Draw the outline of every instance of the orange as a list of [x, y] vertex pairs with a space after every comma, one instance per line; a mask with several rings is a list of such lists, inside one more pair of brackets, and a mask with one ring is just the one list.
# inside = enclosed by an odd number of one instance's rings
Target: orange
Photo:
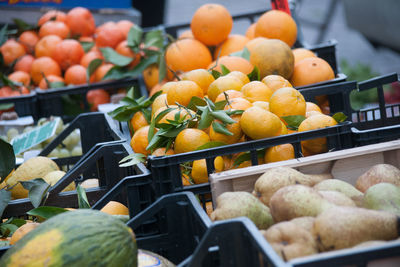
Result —
[[248, 136], [253, 139], [259, 139], [271, 137], [280, 135], [282, 126], [280, 119], [274, 114], [266, 110], [256, 106], [253, 106], [244, 111], [241, 117], [240, 121], [240, 125], [244, 133]]
[[321, 113], [322, 113], [322, 112], [319, 106], [316, 104], [312, 102], [306, 102], [306, 112], [315, 111]]
[[306, 111], [306, 113], [305, 117], [307, 118], [314, 115], [321, 114], [323, 113], [318, 111], [312, 110], [310, 111]]
[[[317, 114], [319, 115], [314, 115], [307, 118], [301, 123], [298, 129], [298, 132], [302, 132], [306, 131], [319, 129], [336, 125], [337, 124], [336, 120], [331, 117], [327, 115], [321, 114]], [[312, 154], [316, 154], [326, 152], [328, 151], [326, 137], [318, 138], [300, 142], [303, 147]]]
[[187, 30], [183, 31], [180, 35], [179, 33], [178, 39], [190, 38], [194, 38], [193, 34], [191, 30]]
[[167, 105], [167, 96], [166, 94], [162, 94], [157, 97], [156, 97], [151, 106], [152, 113], [152, 117], [160, 108], [168, 106]]
[[210, 99], [215, 102], [215, 100], [217, 96], [225, 91], [229, 90], [233, 90], [240, 91], [243, 85], [243, 83], [237, 78], [233, 76], [221, 76], [214, 81], [210, 84], [208, 89], [207, 94], [209, 98]]
[[93, 60], [98, 59], [103, 59], [103, 57], [101, 53], [96, 51], [89, 51], [89, 52], [83, 55], [81, 59], [80, 64], [81, 65], [86, 68], [88, 68], [89, 65]]
[[71, 66], [77, 64], [79, 64], [85, 52], [82, 46], [78, 41], [71, 39], [66, 39], [56, 45], [55, 49], [53, 53], [52, 57], [60, 66], [62, 70], [65, 70]]
[[278, 10], [270, 10], [263, 14], [258, 20], [256, 24], [255, 31], [255, 36], [257, 37], [262, 36], [271, 39], [278, 39], [284, 41], [289, 47], [293, 46], [297, 38], [297, 28], [296, 23], [292, 17], [286, 13], [282, 11]]
[[149, 143], [148, 137], [148, 133], [150, 126], [147, 125], [140, 128], [135, 132], [131, 139], [130, 144], [132, 148], [135, 153], [140, 153], [146, 155], [146, 156], [151, 154], [151, 150], [145, 150]]
[[130, 125], [132, 126], [133, 130], [133, 132], [135, 132], [142, 127], [145, 126], [149, 125], [149, 124], [141, 111], [137, 112], [136, 112], [132, 117], [130, 121]]
[[40, 17], [37, 24], [39, 27], [43, 25], [46, 22], [51, 20], [55, 18], [55, 21], [67, 22], [67, 15], [63, 12], [62, 11], [50, 10]]
[[46, 21], [40, 28], [39, 33], [39, 37], [42, 38], [45, 36], [50, 35], [56, 35], [60, 37], [61, 39], [65, 39], [69, 37], [70, 35], [70, 31], [68, 27], [64, 22], [58, 21]]
[[244, 85], [241, 90], [245, 98], [251, 102], [260, 101], [264, 101], [269, 102], [269, 100], [272, 94], [273, 94], [273, 90], [263, 83], [259, 81], [253, 81]]
[[[208, 176], [206, 160], [204, 159], [200, 159], [202, 160], [197, 160], [193, 161], [192, 169], [191, 174], [193, 180], [195, 184], [207, 183], [208, 181]], [[214, 167], [216, 172], [219, 172], [224, 170], [224, 162], [223, 157], [219, 156], [214, 159]]]
[[191, 98], [195, 96], [202, 98], [203, 96], [203, 90], [195, 83], [196, 82], [183, 80], [181, 81], [176, 82], [175, 86], [174, 86], [168, 90], [167, 95], [167, 100], [168, 104], [172, 105], [173, 104], [178, 103], [184, 106], [187, 106], [190, 102]]
[[270, 111], [276, 115], [281, 118], [281, 117], [293, 115], [300, 115], [305, 116], [306, 108], [306, 102], [302, 94], [297, 90], [291, 87], [284, 87], [274, 92], [269, 101], [270, 105], [269, 104]]
[[31, 55], [27, 54], [19, 58], [15, 65], [14, 66], [14, 71], [23, 71], [29, 73], [30, 73], [31, 69], [32, 62], [33, 62], [35, 58]]
[[81, 7], [76, 7], [72, 9], [67, 13], [66, 22], [67, 24], [70, 29], [71, 33], [72, 36], [76, 35], [81, 36], [91, 36], [94, 34], [96, 26], [95, 27], [95, 22], [94, 18], [92, 14], [88, 9]]
[[77, 39], [81, 42], [94, 42], [94, 38], [89, 36], [82, 36]]
[[123, 204], [116, 201], [110, 201], [99, 211], [112, 215], [129, 215], [129, 209], [124, 205]]
[[166, 148], [164, 147], [159, 148], [155, 149], [151, 155], [154, 156], [161, 156], [174, 155], [174, 150], [170, 148], [171, 149], [166, 150]]
[[281, 127], [282, 125], [281, 131], [281, 135], [285, 135], [288, 134], [288, 130], [286, 126], [281, 119]]
[[55, 35], [47, 35], [39, 40], [35, 47], [35, 54], [36, 58], [43, 57], [43, 56], [52, 57], [57, 45], [62, 42], [62, 40], [59, 36]]
[[[192, 116], [185, 110], [180, 108], [178, 108], [178, 106], [173, 105], [169, 105], [170, 108], [175, 108], [162, 117], [162, 119], [158, 122], [161, 123], [165, 123], [169, 124], [170, 123], [169, 120], [175, 120], [175, 116], [179, 113], [180, 119], [188, 119]], [[155, 114], [157, 116], [161, 111], [166, 109], [168, 107], [162, 107], [162, 108], [158, 110]], [[193, 114], [192, 111], [191, 113]]]
[[31, 78], [29, 74], [23, 71], [16, 71], [12, 73], [8, 76], [8, 79], [12, 80], [12, 81], [20, 83], [27, 87], [31, 84], [30, 83]]
[[224, 6], [217, 4], [205, 4], [196, 10], [192, 18], [191, 23], [191, 29], [193, 34], [196, 39], [208, 46], [217, 45], [224, 41], [230, 33], [233, 25], [233, 20], [228, 10]]
[[174, 146], [174, 150], [176, 154], [178, 154], [193, 151], [197, 149], [199, 147], [209, 142], [210, 141], [210, 137], [204, 131], [197, 129], [191, 128], [187, 128], [180, 132], [176, 137]]
[[211, 141], [216, 141], [223, 142], [227, 144], [232, 144], [236, 143], [240, 140], [243, 135], [243, 133], [240, 126], [240, 115], [235, 115], [231, 117], [236, 121], [236, 122], [232, 124], [227, 124], [226, 126], [227, 130], [233, 134], [234, 135], [224, 135], [226, 134], [216, 132], [212, 126], [210, 128], [209, 134]]
[[15, 243], [28, 233], [33, 230], [40, 225], [40, 223], [32, 222], [28, 222], [18, 228], [13, 234], [11, 237], [10, 241], [10, 245], [15, 245]]
[[225, 76], [233, 76], [237, 78], [241, 81], [242, 81], [243, 85], [249, 83], [250, 81], [247, 75], [242, 72], [238, 71], [232, 71]]
[[255, 38], [248, 40], [250, 41], [246, 44], [246, 48], [250, 51], [257, 45], [260, 43], [261, 43], [266, 40], [268, 40], [268, 38], [260, 37], [255, 37]]
[[97, 89], [93, 90], [90, 90], [86, 95], [87, 101], [90, 105], [91, 107], [91, 111], [97, 111], [98, 109], [98, 105], [103, 104], [109, 103], [110, 101], [110, 97], [108, 92], [103, 89]]
[[103, 80], [103, 78], [112, 67], [114, 67], [114, 65], [110, 63], [107, 63], [102, 65], [97, 68], [94, 74], [95, 76], [94, 80], [96, 81], [94, 82], [99, 82]]
[[251, 107], [253, 107], [252, 106], [251, 102], [246, 99], [241, 97], [239, 97], [231, 99], [225, 107], [224, 110], [229, 110], [227, 109], [236, 110], [245, 110]]
[[294, 48], [296, 49], [292, 49], [292, 50], [294, 57], [294, 64], [295, 64], [301, 60], [305, 58], [312, 57], [317, 57], [313, 51], [303, 48]]
[[9, 39], [0, 47], [0, 51], [3, 57], [3, 58], [5, 65], [10, 65], [16, 60], [26, 54], [26, 52], [24, 46], [13, 39]]
[[[54, 75], [50, 75], [46, 76], [46, 78], [50, 83], [55, 82], [63, 82], [64, 84], [64, 79], [62, 77]], [[45, 79], [43, 78], [42, 78], [38, 86], [40, 87], [38, 88], [44, 89], [42, 90], [48, 89], [48, 85]]]
[[116, 23], [112, 23], [108, 22], [107, 25], [101, 25], [96, 32], [96, 37], [95, 41], [97, 47], [109, 47], [116, 48], [118, 44], [122, 42], [125, 38], [124, 34], [118, 27]]
[[275, 92], [277, 90], [284, 87], [292, 87], [292, 86], [289, 81], [282, 77], [283, 76], [275, 75], [268, 75], [262, 79], [262, 82]]
[[222, 72], [221, 65], [223, 65], [230, 71], [239, 71], [245, 73], [243, 74], [247, 74], [251, 73], [254, 67], [253, 66], [249, 61], [241, 57], [233, 56], [224, 56], [213, 62], [207, 67], [207, 69], [211, 69], [211, 68], [220, 72]]
[[293, 159], [295, 158], [294, 149], [293, 145], [289, 144], [281, 144], [283, 145], [272, 146], [274, 147], [269, 147], [265, 152], [264, 159], [265, 163], [268, 163], [282, 161], [286, 160]]
[[247, 29], [245, 35], [249, 40], [250, 38], [250, 40], [255, 38], [255, 31], [256, 23], [254, 23], [250, 25]]
[[275, 39], [254, 39], [249, 42], [247, 46], [250, 52], [250, 62], [255, 66], [257, 66], [260, 72], [260, 76], [263, 77], [268, 76], [266, 75], [276, 74], [288, 79], [292, 76], [294, 65], [294, 57], [292, 52], [290, 48], [287, 44], [282, 41]]
[[19, 37], [19, 43], [23, 45], [25, 49], [26, 53], [33, 54], [36, 45], [39, 40], [39, 38], [36, 32], [32, 31], [24, 31]]
[[149, 66], [142, 72], [142, 75], [147, 89], [149, 90], [155, 86], [157, 83], [158, 85], [159, 77], [159, 73], [158, 66], [157, 64], [153, 64]]
[[210, 52], [206, 46], [197, 40], [188, 38], [184, 39], [178, 40], [167, 47], [165, 55], [166, 64], [172, 71], [177, 72], [184, 72], [196, 69], [206, 68], [212, 61], [212, 57]]
[[38, 85], [41, 80], [42, 80], [44, 74], [47, 78], [47, 76], [52, 75], [61, 76], [61, 70], [57, 62], [52, 59], [52, 58], [48, 57], [44, 56], [46, 57], [41, 57], [36, 59], [32, 62], [31, 71], [31, 77], [34, 84]]
[[232, 34], [219, 46], [214, 50], [214, 58], [216, 61], [217, 57], [220, 57], [229, 55], [232, 53], [242, 50], [245, 46], [249, 39], [245, 36], [237, 34]]
[[188, 186], [192, 185], [191, 179], [187, 174], [183, 173], [181, 178], [182, 180], [182, 185], [184, 186]]
[[212, 74], [205, 69], [197, 69], [187, 72], [183, 73], [182, 76], [182, 80], [189, 80], [195, 82], [202, 90], [204, 95], [207, 94], [208, 88], [211, 83], [215, 80]]
[[231, 100], [238, 97], [243, 98], [243, 93], [240, 91], [232, 90], [228, 90], [224, 92], [223, 92], [216, 97], [215, 102], [217, 102], [221, 101], [226, 100], [225, 94], [227, 94], [228, 98], [228, 100]]
[[160, 83], [158, 83], [150, 89], [149, 96], [151, 96], [155, 94], [156, 92], [160, 91], [162, 85], [166, 83], [166, 81], [165, 80], [161, 81]]
[[131, 63], [128, 65], [131, 70], [133, 68], [140, 63], [140, 61], [141, 57], [139, 53], [135, 53], [129, 48], [127, 44], [127, 40], [123, 40], [116, 46], [115, 51], [120, 54], [124, 56], [129, 57], [133, 59]]
[[68, 85], [75, 85], [86, 84], [87, 82], [87, 72], [86, 68], [80, 65], [73, 65], [67, 69], [64, 75], [65, 83]]
[[329, 64], [324, 60], [320, 58], [316, 57], [310, 57], [302, 60], [297, 63], [294, 67], [293, 75], [290, 79], [291, 84], [296, 87], [303, 86], [324, 81], [330, 80], [335, 78], [334, 72]]
[[257, 106], [268, 111], [269, 111], [269, 102], [261, 101], [256, 101], [252, 103], [254, 105], [252, 106]]
[[119, 29], [122, 33], [124, 37], [124, 39], [127, 39], [128, 34], [130, 30], [134, 25], [135, 24], [128, 20], [121, 20], [116, 23], [116, 24]]

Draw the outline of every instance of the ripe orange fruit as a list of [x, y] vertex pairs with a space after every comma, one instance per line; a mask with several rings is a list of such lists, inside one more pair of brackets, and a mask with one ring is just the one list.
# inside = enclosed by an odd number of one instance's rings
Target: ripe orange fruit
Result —
[[252, 103], [254, 105], [252, 106], [256, 106], [266, 110], [269, 111], [269, 102], [261, 101], [256, 101]]
[[223, 65], [231, 71], [237, 71], [242, 72], [245, 74], [250, 74], [253, 69], [254, 68], [252, 64], [247, 60], [241, 57], [233, 56], [224, 56], [213, 62], [207, 67], [207, 69], [211, 69], [212, 68], [217, 71], [222, 72], [221, 65]]
[[142, 73], [145, 84], [149, 92], [151, 88], [153, 88], [157, 83], [158, 85], [159, 77], [158, 64], [153, 64], [149, 66], [142, 72]]
[[48, 85], [46, 81], [46, 79], [51, 83], [54, 82], [64, 82], [64, 79], [62, 77], [54, 75], [48, 75], [48, 77], [47, 75], [45, 80], [43, 77], [39, 84], [39, 88], [44, 89], [42, 90], [48, 89]]
[[210, 52], [207, 47], [197, 40], [193, 39], [182, 39], [175, 42], [168, 46], [166, 50], [165, 57], [166, 63], [169, 68], [175, 72], [184, 72], [196, 69], [206, 68], [212, 61], [212, 57]]
[[227, 90], [227, 91], [220, 93], [215, 100], [215, 102], [217, 102], [221, 101], [226, 100], [225, 94], [227, 94], [228, 98], [228, 100], [231, 100], [235, 98], [242, 98], [244, 97], [242, 92], [241, 91], [231, 90]]
[[123, 40], [116, 46], [115, 51], [120, 54], [124, 56], [129, 57], [133, 59], [131, 63], [129, 65], [130, 70], [140, 63], [141, 56], [139, 53], [135, 53], [129, 48], [127, 44], [127, 40]]
[[[197, 160], [193, 161], [192, 169], [191, 174], [193, 180], [195, 184], [207, 183], [208, 181], [208, 177], [206, 160], [204, 159], [200, 159], [202, 160]], [[219, 156], [214, 159], [214, 167], [216, 172], [219, 172], [224, 170], [224, 162], [223, 157]]]
[[208, 46], [217, 45], [224, 41], [230, 33], [233, 25], [233, 20], [228, 10], [224, 6], [217, 4], [205, 4], [196, 10], [192, 18], [191, 23], [191, 29], [193, 34], [196, 39]]
[[116, 201], [110, 201], [99, 211], [112, 215], [129, 215], [129, 209], [124, 205], [123, 204]]
[[251, 102], [260, 101], [264, 101], [269, 102], [269, 100], [272, 94], [273, 94], [273, 90], [263, 83], [259, 81], [253, 81], [244, 85], [241, 90], [245, 98]]
[[10, 241], [10, 245], [15, 245], [15, 243], [21, 239], [21, 238], [40, 225], [40, 223], [32, 222], [28, 222], [21, 226], [15, 231], [11, 237]]
[[34, 50], [36, 45], [39, 40], [39, 38], [36, 32], [32, 31], [24, 31], [19, 37], [19, 43], [23, 45], [25, 49], [26, 53], [33, 54]]
[[[314, 115], [307, 118], [301, 123], [298, 129], [298, 132], [302, 132], [306, 131], [319, 129], [336, 125], [337, 124], [336, 120], [331, 117], [327, 115], [321, 114], [317, 114], [319, 115]], [[304, 147], [311, 154], [316, 154], [326, 152], [328, 151], [327, 145], [327, 141], [325, 137], [317, 138], [301, 142], [302, 147]]]
[[294, 64], [295, 64], [301, 60], [305, 58], [312, 57], [317, 57], [313, 51], [303, 48], [294, 48], [296, 49], [292, 49], [292, 50], [294, 57]]
[[51, 58], [44, 56], [46, 57], [41, 57], [34, 60], [31, 67], [31, 77], [34, 84], [37, 85], [39, 84], [43, 77], [44, 74], [47, 78], [47, 76], [52, 75], [61, 76], [61, 70], [57, 62]]
[[275, 75], [268, 75], [262, 79], [262, 82], [275, 92], [277, 90], [284, 87], [292, 87], [292, 86], [289, 81], [282, 77], [283, 76]]
[[31, 55], [27, 54], [19, 58], [15, 65], [14, 66], [14, 71], [23, 71], [29, 73], [30, 73], [31, 69], [32, 62], [33, 62], [35, 58]]
[[291, 84], [296, 87], [303, 86], [324, 81], [330, 80], [335, 78], [334, 72], [329, 64], [324, 60], [320, 58], [316, 57], [310, 57], [302, 60], [297, 63], [294, 67], [293, 75], [290, 79]]
[[27, 87], [30, 85], [31, 78], [29, 74], [23, 71], [16, 71], [12, 73], [8, 76], [8, 79], [12, 80], [12, 81], [20, 83]]
[[91, 36], [94, 34], [96, 26], [95, 27], [95, 22], [94, 18], [92, 14], [88, 9], [81, 7], [75, 7], [68, 12], [66, 18], [66, 22], [69, 28], [70, 28], [71, 34], [72, 36], [76, 35], [81, 36]]
[[13, 39], [9, 39], [0, 47], [0, 51], [3, 57], [3, 58], [5, 65], [9, 65], [13, 63], [16, 60], [26, 54], [26, 52], [24, 46]]
[[255, 37], [262, 36], [271, 39], [278, 39], [284, 41], [289, 47], [293, 46], [297, 38], [297, 27], [296, 23], [292, 17], [285, 12], [278, 10], [270, 10], [263, 14], [258, 20], [256, 24], [255, 31]]
[[244, 111], [241, 117], [240, 121], [240, 125], [244, 133], [248, 136], [253, 139], [259, 139], [271, 137], [280, 135], [282, 125], [280, 119], [274, 114], [266, 110], [256, 106], [253, 106]]
[[145, 118], [142, 112], [138, 111], [140, 112], [136, 112], [132, 117], [130, 121], [130, 124], [133, 129], [133, 132], [135, 132], [140, 128], [144, 126], [150, 125], [149, 124]]
[[103, 104], [109, 103], [110, 101], [110, 97], [108, 92], [103, 89], [94, 89], [96, 90], [91, 90], [86, 94], [87, 101], [90, 105], [91, 107], [91, 111], [95, 111], [98, 110], [98, 105]]
[[231, 53], [239, 51], [243, 49], [249, 40], [246, 36], [241, 35], [237, 34], [232, 34], [219, 46], [214, 50], [214, 59], [216, 60], [218, 56], [219, 58], [225, 56], [230, 55]]
[[176, 137], [174, 146], [174, 150], [176, 154], [188, 152], [196, 150], [199, 147], [209, 142], [210, 141], [210, 137], [204, 131], [197, 129], [191, 128], [187, 128], [180, 132]]
[[122, 42], [123, 41], [125, 37], [123, 32], [119, 29], [116, 23], [111, 23], [109, 22], [105, 25], [101, 25], [96, 32], [96, 37], [95, 41], [97, 47], [109, 47], [116, 48], [118, 44]]
[[178, 39], [190, 38], [194, 38], [193, 34], [191, 30], [187, 30], [183, 31], [180, 35], [179, 33]]
[[232, 71], [225, 76], [233, 76], [237, 78], [241, 81], [242, 81], [243, 85], [249, 83], [250, 81], [247, 75], [242, 72], [238, 71]]
[[87, 72], [86, 68], [81, 65], [72, 65], [72, 66], [68, 68], [65, 72], [64, 76], [65, 82], [68, 85], [75, 85], [86, 84], [87, 82]]
[[203, 95], [207, 94], [208, 88], [211, 83], [215, 80], [212, 74], [205, 69], [195, 69], [197, 70], [192, 70], [188, 72], [186, 72], [182, 74], [182, 80], [189, 80], [195, 82], [203, 91]]
[[235, 115], [231, 117], [236, 121], [236, 122], [232, 124], [227, 124], [226, 126], [227, 130], [233, 134], [234, 135], [224, 135], [226, 134], [216, 132], [213, 127], [210, 127], [209, 135], [211, 140], [212, 141], [216, 141], [223, 142], [227, 144], [232, 144], [236, 143], [240, 140], [243, 135], [243, 133], [240, 126], [240, 115]]
[[269, 104], [270, 111], [276, 115], [280, 118], [284, 116], [296, 115], [300, 115], [305, 116], [306, 108], [306, 102], [302, 94], [297, 90], [291, 87], [284, 87], [274, 92], [269, 101], [270, 105]]
[[45, 36], [50, 35], [56, 35], [60, 37], [61, 39], [65, 39], [69, 37], [70, 35], [70, 31], [68, 27], [64, 22], [56, 21], [46, 21], [40, 28], [39, 33], [39, 37], [42, 38]]
[[322, 113], [322, 112], [319, 106], [316, 104], [312, 102], [306, 102], [306, 112], [315, 111], [321, 113]]
[[59, 36], [55, 35], [47, 35], [39, 40], [35, 47], [35, 54], [36, 58], [43, 57], [43, 56], [52, 57], [53, 54], [57, 45], [62, 42], [62, 40]]
[[106, 63], [97, 68], [95, 72], [94, 73], [94, 80], [95, 82], [99, 82], [103, 80], [103, 78], [112, 67], [114, 67], [114, 64], [108, 63]]
[[163, 107], [167, 106], [167, 96], [166, 94], [162, 94], [157, 97], [156, 97], [151, 106], [152, 116], [153, 118], [153, 116], [158, 110], [159, 109]]
[[81, 57], [80, 65], [81, 65], [86, 68], [88, 68], [89, 65], [93, 60], [98, 59], [103, 59], [103, 57], [101, 53], [96, 51], [89, 51], [88, 53], [84, 54], [82, 58]]
[[148, 133], [150, 126], [146, 126], [139, 128], [134, 134], [131, 139], [130, 145], [135, 153], [140, 153], [146, 155], [146, 156], [151, 154], [151, 150], [145, 150], [149, 143], [148, 138]]
[[62, 11], [50, 10], [40, 17], [37, 24], [39, 27], [43, 25], [46, 22], [51, 20], [55, 18], [55, 21], [60, 21], [65, 23], [67, 20], [67, 15], [63, 12]]
[[181, 81], [176, 82], [175, 86], [174, 86], [168, 90], [167, 95], [167, 100], [168, 104], [172, 105], [173, 104], [178, 103], [184, 106], [186, 106], [189, 104], [192, 97], [195, 96], [202, 98], [203, 96], [203, 90], [195, 83], [196, 82], [183, 80]]
[[128, 20], [121, 20], [116, 23], [116, 24], [119, 29], [122, 33], [124, 37], [124, 39], [126, 39], [131, 28], [131, 27], [135, 26], [133, 25], [135, 24]]
[[260, 71], [260, 76], [264, 77], [268, 75], [275, 74], [282, 76], [286, 79], [290, 78], [292, 76], [294, 65], [294, 57], [292, 52], [290, 48], [287, 44], [282, 41], [275, 39], [254, 39], [249, 42], [247, 46], [250, 52], [250, 61], [253, 65], [258, 67]]
[[229, 90], [233, 90], [240, 91], [243, 85], [242, 81], [237, 78], [234, 76], [230, 76], [226, 75], [228, 76], [222, 76], [218, 78], [210, 84], [207, 93], [208, 96], [214, 103], [217, 96], [225, 91]]
[[265, 163], [268, 163], [282, 161], [286, 160], [293, 159], [295, 158], [294, 149], [293, 145], [289, 144], [281, 144], [283, 145], [272, 146], [274, 147], [269, 147], [265, 152], [264, 159]]
[[173, 149], [169, 148], [171, 149], [166, 150], [166, 148], [164, 147], [159, 148], [155, 149], [151, 155], [154, 156], [162, 156], [173, 155], [175, 154]]
[[[169, 105], [169, 108], [174, 108], [174, 109], [165, 114], [159, 122], [160, 123], [164, 123], [168, 124], [171, 123], [167, 120], [174, 120], [176, 115], [179, 113], [180, 120], [181, 119], [189, 119], [191, 115], [185, 110], [180, 108], [177, 107], [179, 106], [173, 105]], [[155, 116], [156, 116], [162, 111], [166, 109], [168, 107], [162, 107], [162, 108], [155, 112]], [[192, 114], [194, 113], [192, 112], [191, 112]]]
[[256, 23], [254, 23], [252, 24], [248, 27], [246, 31], [245, 36], [250, 40], [255, 38], [255, 31]]
[[281, 129], [281, 135], [285, 135], [288, 134], [288, 130], [286, 126], [281, 119], [282, 128]]
[[82, 46], [78, 41], [71, 39], [66, 39], [57, 44], [53, 53], [52, 57], [60, 66], [62, 70], [65, 70], [71, 66], [77, 64], [79, 64], [85, 52]]
[[249, 101], [246, 99], [241, 97], [237, 97], [230, 100], [226, 106], [225, 105], [224, 110], [230, 110], [228, 109], [235, 110], [245, 110], [253, 106], [250, 101]]

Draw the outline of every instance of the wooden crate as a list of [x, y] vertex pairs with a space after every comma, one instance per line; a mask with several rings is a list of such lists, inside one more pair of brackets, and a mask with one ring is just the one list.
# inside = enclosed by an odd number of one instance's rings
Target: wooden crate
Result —
[[267, 169], [280, 166], [292, 167], [306, 174], [322, 174], [332, 178], [340, 179], [354, 185], [358, 177], [365, 172], [375, 164], [383, 163], [392, 164], [400, 169], [400, 140], [387, 142], [349, 149], [301, 158], [273, 163], [266, 164], [211, 174], [209, 178], [212, 193], [213, 203], [216, 203], [216, 198], [221, 194], [228, 191], [243, 191], [252, 192], [254, 187], [255, 182]]

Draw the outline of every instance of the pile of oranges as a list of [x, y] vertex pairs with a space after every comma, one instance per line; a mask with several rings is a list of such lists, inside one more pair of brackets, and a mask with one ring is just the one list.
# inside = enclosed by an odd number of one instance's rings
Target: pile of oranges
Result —
[[[105, 61], [100, 48], [110, 47], [120, 54], [134, 59], [129, 67], [133, 67], [140, 62], [140, 56], [134, 53], [128, 48], [126, 38], [133, 23], [126, 20], [115, 22], [109, 22], [96, 26], [94, 17], [88, 9], [81, 7], [76, 7], [66, 13], [53, 10], [46, 13], [38, 20], [36, 30], [25, 31], [15, 38], [9, 38], [0, 48], [6, 67], [12, 70], [8, 77], [11, 81], [22, 84], [17, 89], [6, 85], [0, 89], [0, 96], [13, 96], [28, 93], [35, 88], [48, 89], [50, 83], [56, 83], [62, 86], [79, 85], [101, 81], [105, 75], [114, 65]], [[88, 91], [87, 99], [93, 104], [92, 109], [96, 110], [98, 104], [109, 102], [110, 96], [104, 89]], [[103, 59], [102, 63], [87, 80], [87, 68], [94, 59]], [[89, 44], [88, 49], [84, 50], [84, 44]]]

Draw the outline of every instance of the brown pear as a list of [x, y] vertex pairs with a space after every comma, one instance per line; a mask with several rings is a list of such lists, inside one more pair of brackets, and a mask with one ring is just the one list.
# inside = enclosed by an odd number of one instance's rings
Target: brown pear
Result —
[[352, 185], [351, 184], [341, 180], [337, 179], [329, 179], [327, 180], [321, 181], [320, 183], [316, 184], [313, 188], [319, 191], [337, 191], [344, 194], [348, 197], [351, 198], [363, 196], [363, 193], [358, 190]]
[[315, 218], [316, 217], [307, 216], [303, 216], [305, 217], [300, 217], [290, 220], [290, 222], [292, 222], [298, 226], [299, 226], [304, 229], [310, 232], [312, 232], [314, 222]]
[[387, 212], [364, 209], [364, 208], [338, 206], [325, 211], [315, 218], [313, 232], [317, 239], [318, 247], [320, 251], [325, 251], [349, 248], [366, 241], [377, 240], [392, 240], [398, 238], [398, 220], [395, 215]]
[[325, 199], [334, 204], [340, 206], [349, 206], [354, 207], [356, 206], [355, 202], [344, 194], [340, 192], [336, 191], [319, 191], [319, 192]]
[[368, 188], [376, 184], [384, 182], [393, 184], [400, 187], [400, 170], [394, 166], [389, 164], [378, 164], [375, 165], [357, 179], [356, 184], [356, 188], [362, 192], [366, 192]]

